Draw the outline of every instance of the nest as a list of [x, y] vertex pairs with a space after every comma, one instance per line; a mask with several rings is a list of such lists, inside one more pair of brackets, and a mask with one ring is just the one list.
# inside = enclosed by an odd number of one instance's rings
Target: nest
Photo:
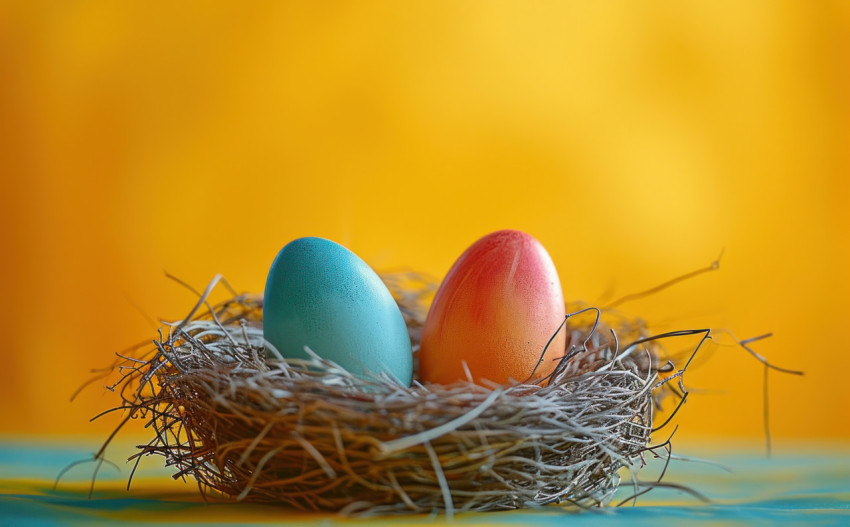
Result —
[[[153, 436], [130, 460], [158, 454], [175, 470], [174, 478], [194, 477], [203, 495], [218, 494], [237, 500], [283, 503], [302, 509], [341, 511], [348, 514], [406, 512], [503, 510], [557, 503], [586, 507], [606, 505], [621, 482], [621, 468], [630, 469], [636, 494], [657, 483], [643, 484], [634, 476], [649, 454], [666, 445], [650, 445], [654, 414], [660, 399], [669, 393], [684, 394], [673, 381], [683, 373], [665, 359], [659, 338], [703, 332], [707, 329], [650, 336], [642, 322], [577, 305], [560, 331], [568, 331], [567, 348], [552, 376], [532, 382], [483, 387], [466, 381], [447, 386], [414, 382], [408, 389], [386, 378], [362, 379], [315, 355], [306, 361], [266, 357], [262, 329], [262, 296], [237, 294], [214, 306], [207, 301], [216, 279], [185, 320], [162, 327], [152, 349], [135, 357], [122, 357], [118, 367], [122, 378], [110, 388], [122, 395], [125, 420], [142, 419]], [[430, 287], [413, 275], [384, 277], [403, 313], [416, 351]]]

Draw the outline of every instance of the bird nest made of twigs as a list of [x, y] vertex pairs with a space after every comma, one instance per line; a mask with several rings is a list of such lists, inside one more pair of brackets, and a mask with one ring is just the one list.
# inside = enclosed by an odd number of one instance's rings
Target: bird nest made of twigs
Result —
[[[671, 393], [682, 399], [681, 376], [685, 366], [668, 361], [659, 343], [662, 338], [703, 333], [702, 344], [709, 331], [691, 330], [652, 336], [641, 321], [584, 306], [573, 306], [562, 331], [567, 331], [567, 346], [553, 375], [533, 383], [481, 386], [468, 381], [445, 386], [417, 382], [407, 388], [388, 378], [363, 379], [313, 354], [309, 360], [267, 358], [262, 329], [262, 296], [233, 293], [228, 300], [212, 306], [207, 298], [218, 280], [213, 281], [185, 320], [163, 326], [149, 351], [136, 357], [122, 356], [117, 366], [122, 378], [110, 388], [122, 396], [123, 423], [140, 418], [152, 432], [152, 439], [129, 459], [159, 454], [179, 477], [193, 476], [203, 494], [217, 493], [233, 499], [291, 504], [299, 508], [359, 513], [488, 511], [561, 503], [585, 508], [607, 504], [621, 482], [621, 468], [636, 473], [658, 446], [651, 445], [651, 434], [665, 423], [652, 423], [659, 399]], [[406, 320], [415, 354], [425, 313], [424, 299], [431, 291], [427, 283], [409, 275], [384, 276]]]

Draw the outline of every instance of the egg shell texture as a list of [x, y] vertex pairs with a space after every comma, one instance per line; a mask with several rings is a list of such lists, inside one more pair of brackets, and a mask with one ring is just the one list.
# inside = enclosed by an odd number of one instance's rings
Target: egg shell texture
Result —
[[503, 385], [511, 380], [524, 381], [545, 376], [554, 370], [556, 359], [563, 355], [565, 347], [565, 331], [560, 331], [548, 347], [542, 362], [538, 365], [542, 352], [565, 318], [565, 307], [560, 281], [554, 264], [543, 246], [531, 236], [519, 231], [505, 230], [492, 233], [479, 240], [466, 250], [451, 268], [437, 292], [424, 324], [419, 354], [419, 374], [423, 381], [445, 384], [468, 379], [461, 361], [466, 362], [474, 381], [480, 384], [484, 378]]
[[292, 241], [279, 252], [270, 269], [265, 288], [263, 322], [265, 339], [286, 358], [309, 358], [303, 347], [307, 346], [319, 356], [335, 362], [351, 373], [367, 377], [386, 372], [403, 384], [409, 386], [412, 376], [412, 356], [409, 335], [402, 315], [394, 299], [378, 275], [361, 259], [347, 248], [324, 238], [307, 237]]

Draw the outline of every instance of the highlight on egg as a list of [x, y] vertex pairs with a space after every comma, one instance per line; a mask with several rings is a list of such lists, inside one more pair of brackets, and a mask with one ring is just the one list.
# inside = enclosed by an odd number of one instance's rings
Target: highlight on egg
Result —
[[306, 237], [294, 240], [281, 249], [271, 266], [264, 291], [263, 320], [264, 338], [285, 358], [309, 358], [305, 345], [320, 357], [334, 362], [352, 374], [368, 378], [384, 373], [408, 387], [412, 379], [412, 358], [411, 343], [405, 322], [396, 302], [378, 275], [356, 254], [339, 244], [323, 238]]
[[419, 378], [426, 382], [448, 384], [468, 379], [465, 364], [473, 381], [480, 385], [485, 379], [502, 385], [514, 381], [522, 382], [543, 378], [553, 372], [558, 358], [565, 354], [565, 331], [558, 331], [566, 316], [561, 284], [553, 261], [543, 246], [532, 235], [516, 230], [502, 230], [484, 236], [467, 249], [452, 266], [438, 289], [423, 326], [419, 355]]

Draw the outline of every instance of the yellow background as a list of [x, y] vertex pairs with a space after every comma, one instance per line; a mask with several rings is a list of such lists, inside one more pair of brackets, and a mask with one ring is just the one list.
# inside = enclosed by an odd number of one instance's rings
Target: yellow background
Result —
[[[118, 399], [95, 385], [72, 404], [67, 399], [92, 368], [110, 363], [114, 352], [155, 335], [149, 317], [182, 318], [196, 298], [164, 276], [164, 269], [201, 289], [219, 271], [240, 290], [261, 291], [270, 262], [283, 244], [304, 234], [328, 237], [346, 245], [379, 270], [406, 266], [441, 277], [467, 245], [491, 230], [509, 227], [531, 232], [548, 248], [559, 270], [567, 298], [593, 302], [608, 293], [628, 294], [708, 264], [725, 248], [721, 269], [625, 307], [662, 330], [706, 326], [732, 329], [741, 339], [773, 330], [775, 337], [754, 346], [777, 364], [807, 371], [805, 378], [771, 375], [772, 428], [775, 438], [850, 440], [847, 335], [850, 206], [850, 2], [682, 2], [0, 2], [0, 190], [2, 363], [0, 367], [0, 434], [97, 435], [114, 426], [114, 420], [88, 424], [87, 419]], [[761, 442], [761, 366], [740, 350], [724, 344], [685, 377], [695, 392], [679, 418], [681, 439]]]

